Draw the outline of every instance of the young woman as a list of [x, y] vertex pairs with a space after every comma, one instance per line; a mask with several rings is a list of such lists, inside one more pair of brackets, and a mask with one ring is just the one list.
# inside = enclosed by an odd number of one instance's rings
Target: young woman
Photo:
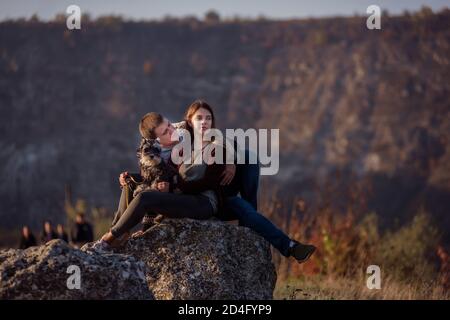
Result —
[[[240, 166], [236, 176], [231, 183], [225, 185], [221, 184], [218, 189], [225, 192], [220, 193], [222, 202], [215, 216], [222, 220], [239, 220], [239, 225], [247, 227], [251, 229], [263, 237], [277, 249], [283, 256], [288, 257], [292, 256], [299, 262], [305, 262], [314, 252], [316, 248], [312, 245], [304, 244], [290, 238], [263, 215], [257, 211], [257, 192], [259, 177], [259, 165], [255, 164], [245, 163]], [[208, 129], [215, 126], [215, 121], [214, 114], [211, 107], [204, 101], [196, 100], [187, 110], [185, 119], [192, 128], [191, 130], [204, 132]], [[249, 154], [247, 149], [244, 156], [249, 160]], [[235, 195], [237, 190], [241, 196]]]

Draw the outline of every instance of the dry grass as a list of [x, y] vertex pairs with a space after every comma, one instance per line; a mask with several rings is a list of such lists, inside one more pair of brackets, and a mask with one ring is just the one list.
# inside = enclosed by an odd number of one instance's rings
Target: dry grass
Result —
[[[272, 190], [261, 198], [265, 199], [261, 205], [261, 211], [293, 238], [305, 242], [314, 244], [318, 249], [307, 263], [299, 264], [293, 259], [285, 259], [276, 250], [272, 250], [278, 276], [278, 280], [275, 292], [275, 299], [449, 299], [450, 290], [450, 262], [448, 250], [440, 241], [441, 231], [424, 209], [419, 208], [414, 218], [399, 228], [392, 230], [380, 230], [377, 213], [357, 214], [364, 211], [365, 195], [354, 188], [347, 207], [340, 212], [334, 210], [325, 196], [324, 205], [308, 210], [308, 205], [301, 198], [296, 198], [290, 203], [279, 199], [276, 191]], [[381, 289], [367, 289], [366, 282], [368, 277], [365, 273], [368, 265], [378, 265], [381, 270]], [[345, 192], [345, 190], [331, 190], [331, 193]], [[326, 196], [327, 192], [317, 191]]]
[[439, 283], [423, 283], [420, 281], [413, 281], [410, 283], [403, 283], [394, 279], [387, 279], [381, 282], [381, 289], [368, 289], [366, 285], [366, 279], [362, 278], [357, 279], [353, 278], [333, 278], [317, 276], [313, 276], [300, 279], [292, 279], [277, 282], [274, 294], [274, 299], [301, 300], [369, 300], [375, 299], [380, 300], [423, 300], [427, 299], [436, 300], [450, 300], [450, 293], [445, 291]]

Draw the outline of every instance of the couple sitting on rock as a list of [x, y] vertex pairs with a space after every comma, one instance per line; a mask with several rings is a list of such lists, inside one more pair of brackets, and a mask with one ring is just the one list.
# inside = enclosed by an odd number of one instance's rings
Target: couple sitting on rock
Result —
[[[180, 164], [176, 166], [171, 159], [172, 149], [179, 143], [180, 139], [173, 141], [173, 134], [178, 129], [160, 114], [152, 112], [144, 116], [140, 122], [139, 129], [143, 139], [157, 139], [161, 147], [161, 159], [175, 168], [178, 172], [178, 181], [177, 188], [182, 192], [176, 193], [172, 192], [168, 182], [160, 182], [156, 185], [158, 190], [141, 192], [129, 202], [130, 193], [125, 181], [129, 173], [122, 173], [119, 180], [123, 188], [119, 205], [110, 230], [101, 239], [94, 243], [93, 248], [102, 251], [108, 251], [115, 245], [129, 238], [131, 229], [138, 225], [149, 212], [155, 212], [169, 218], [208, 219], [214, 217], [224, 221], [238, 220], [240, 226], [248, 227], [263, 237], [285, 257], [293, 257], [300, 262], [306, 261], [316, 249], [313, 245], [303, 244], [289, 237], [265, 217], [257, 211], [257, 195], [259, 180], [259, 164], [221, 164], [215, 163], [209, 164], [204, 161]], [[186, 110], [184, 121], [176, 125], [183, 124], [194, 142], [194, 135], [202, 137], [204, 132], [211, 128], [215, 128], [215, 117], [212, 109], [205, 101], [196, 100]], [[202, 152], [208, 144], [214, 143], [202, 138]], [[249, 151], [245, 150], [246, 160], [249, 160]]]

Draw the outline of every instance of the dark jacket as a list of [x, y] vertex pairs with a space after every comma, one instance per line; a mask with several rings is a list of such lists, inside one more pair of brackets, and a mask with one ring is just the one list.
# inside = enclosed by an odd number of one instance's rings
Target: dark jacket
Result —
[[28, 248], [32, 246], [36, 246], [37, 244], [36, 240], [33, 234], [30, 233], [28, 238], [25, 238], [22, 234], [19, 246], [19, 249], [24, 249]]
[[58, 235], [58, 239], [65, 240], [63, 241], [68, 242], [68, 236], [66, 232], [63, 232], [63, 234], [58, 234], [57, 237]]
[[76, 243], [81, 243], [92, 242], [93, 240], [93, 233], [92, 226], [87, 222], [85, 222], [80, 224], [78, 223], [75, 224], [72, 234], [72, 241]]
[[[209, 190], [214, 191], [217, 197], [218, 201], [218, 211], [215, 215], [220, 216], [224, 213], [223, 211], [225, 203], [226, 196], [224, 192], [223, 188], [220, 184], [222, 178], [222, 174], [225, 168], [225, 163], [220, 164], [214, 163], [207, 166], [204, 175], [201, 179], [196, 180], [192, 181], [185, 181], [179, 175], [177, 187], [184, 193], [187, 194], [198, 194], [204, 191]], [[224, 159], [226, 159], [226, 150], [227, 149], [223, 148]]]
[[51, 233], [42, 232], [41, 235], [41, 243], [44, 244], [51, 240], [56, 239], [58, 238], [57, 234], [53, 231], [49, 232]]

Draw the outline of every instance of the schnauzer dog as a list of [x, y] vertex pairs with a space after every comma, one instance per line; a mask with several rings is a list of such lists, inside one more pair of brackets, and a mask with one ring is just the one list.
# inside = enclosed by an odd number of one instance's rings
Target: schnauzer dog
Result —
[[[161, 148], [158, 142], [154, 139], [148, 139], [142, 138], [139, 148], [137, 150], [137, 156], [139, 160], [140, 171], [141, 177], [140, 181], [136, 181], [133, 177], [129, 176], [127, 182], [130, 186], [133, 182], [136, 186], [133, 193], [133, 197], [135, 197], [142, 192], [152, 190], [158, 190], [156, 185], [160, 182], [168, 182], [170, 185], [170, 189], [173, 189], [174, 184], [176, 183], [177, 171], [171, 166], [165, 163], [161, 157]], [[160, 223], [163, 217], [164, 216], [153, 213], [147, 213], [142, 220], [143, 229], [141, 230], [144, 231], [156, 223]]]

